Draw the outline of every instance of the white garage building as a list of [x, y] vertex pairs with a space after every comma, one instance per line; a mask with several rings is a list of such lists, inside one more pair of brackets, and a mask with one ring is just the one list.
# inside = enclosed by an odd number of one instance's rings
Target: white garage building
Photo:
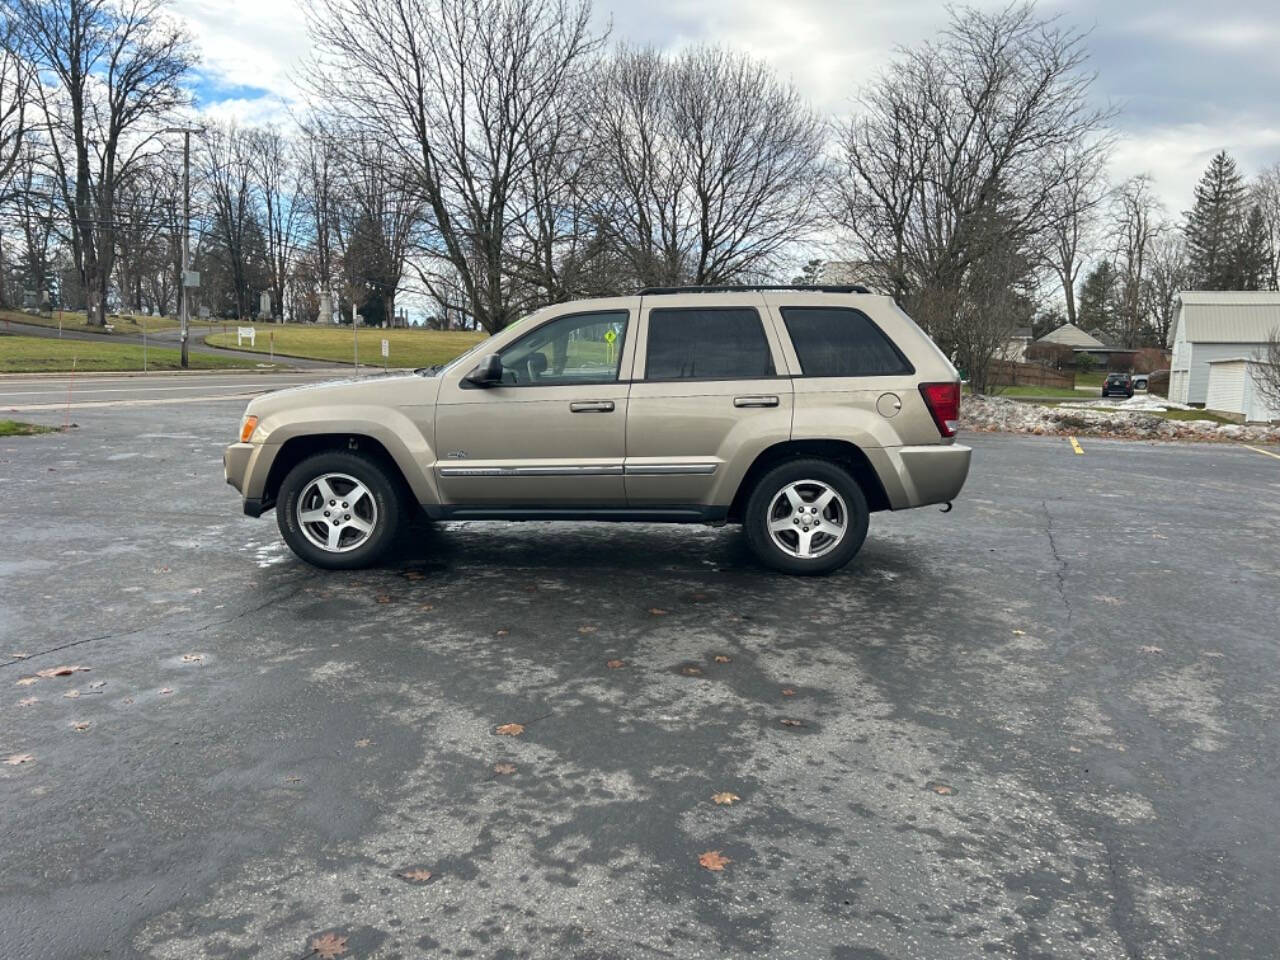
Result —
[[1257, 374], [1263, 363], [1246, 357], [1233, 358], [1209, 361], [1209, 373], [1205, 409], [1218, 412], [1242, 414], [1246, 422], [1268, 422], [1280, 419], [1280, 409], [1271, 406], [1257, 385]]
[[[1179, 295], [1174, 322], [1169, 390], [1169, 400], [1191, 404], [1207, 404], [1211, 361], [1219, 360], [1260, 359], [1265, 356], [1266, 342], [1271, 331], [1280, 329], [1280, 291], [1185, 291]], [[1244, 410], [1226, 410], [1239, 413]]]

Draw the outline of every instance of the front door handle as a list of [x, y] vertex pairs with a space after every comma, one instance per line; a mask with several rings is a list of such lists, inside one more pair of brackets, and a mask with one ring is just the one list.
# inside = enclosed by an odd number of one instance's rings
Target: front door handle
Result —
[[615, 408], [614, 402], [610, 400], [601, 400], [597, 401], [574, 401], [570, 403], [570, 410], [575, 413], [590, 412], [613, 412]]
[[750, 407], [775, 407], [779, 405], [779, 397], [771, 395], [763, 395], [759, 396], [739, 396], [734, 398], [734, 406], [739, 408]]

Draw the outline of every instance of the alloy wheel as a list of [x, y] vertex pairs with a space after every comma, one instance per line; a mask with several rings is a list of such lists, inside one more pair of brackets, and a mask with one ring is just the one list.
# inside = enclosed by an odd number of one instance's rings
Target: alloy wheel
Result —
[[377, 501], [367, 486], [352, 476], [341, 473], [326, 473], [312, 480], [305, 486], [297, 499], [296, 512], [299, 527], [309, 542], [321, 550], [332, 553], [346, 553], [363, 545], [374, 532], [378, 521]]
[[768, 514], [768, 530], [773, 543], [787, 555], [803, 559], [812, 559], [823, 556], [837, 547], [844, 538], [849, 524], [849, 514], [844, 500], [834, 488], [822, 481], [807, 479], [789, 483], [778, 492], [770, 503]]

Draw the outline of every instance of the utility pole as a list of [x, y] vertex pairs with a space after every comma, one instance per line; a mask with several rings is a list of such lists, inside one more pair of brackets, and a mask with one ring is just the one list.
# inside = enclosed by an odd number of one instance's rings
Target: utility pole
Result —
[[180, 366], [185, 369], [189, 367], [189, 356], [188, 352], [190, 307], [188, 278], [190, 270], [189, 250], [190, 200], [190, 137], [192, 132], [203, 132], [203, 127], [165, 127], [163, 133], [182, 133], [184, 137], [183, 210], [183, 240], [180, 319], [180, 335], [181, 345]]

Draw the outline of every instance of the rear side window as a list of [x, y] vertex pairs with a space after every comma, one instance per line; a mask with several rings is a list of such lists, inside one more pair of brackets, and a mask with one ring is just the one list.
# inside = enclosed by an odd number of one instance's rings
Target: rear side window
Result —
[[776, 372], [758, 311], [748, 308], [671, 309], [653, 310], [649, 313], [648, 340], [645, 374], [647, 380], [708, 379], [747, 379], [773, 376]]
[[901, 352], [864, 312], [849, 308], [816, 307], [785, 307], [780, 311], [801, 365], [802, 375], [810, 377], [851, 377], [896, 375], [913, 373], [914, 369]]

